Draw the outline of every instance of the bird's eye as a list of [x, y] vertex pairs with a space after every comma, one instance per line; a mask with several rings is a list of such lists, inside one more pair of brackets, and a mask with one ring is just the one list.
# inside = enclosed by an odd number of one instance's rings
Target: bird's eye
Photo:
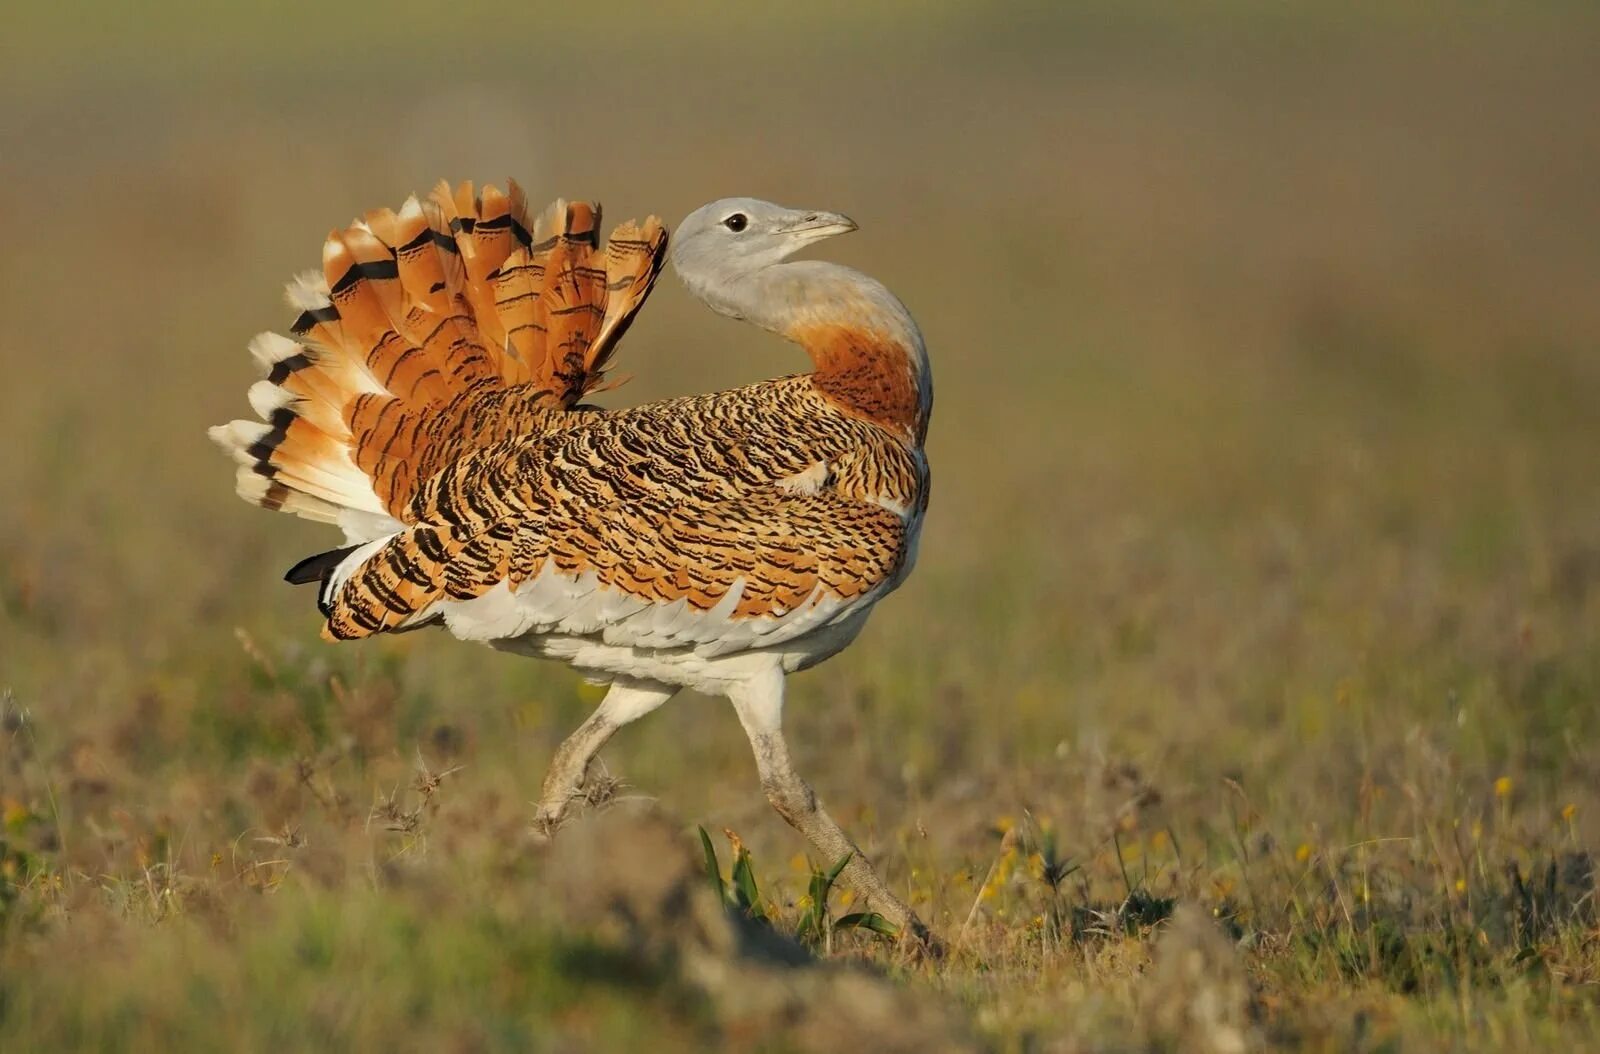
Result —
[[745, 229], [749, 220], [745, 214], [736, 212], [728, 216], [723, 222], [726, 227], [734, 232], [739, 232]]

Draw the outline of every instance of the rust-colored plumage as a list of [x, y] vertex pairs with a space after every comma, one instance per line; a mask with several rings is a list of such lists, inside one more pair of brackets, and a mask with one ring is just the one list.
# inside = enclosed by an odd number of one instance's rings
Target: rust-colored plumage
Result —
[[866, 329], [834, 325], [802, 326], [791, 335], [808, 350], [816, 367], [815, 384], [840, 410], [899, 432], [920, 445], [926, 436], [927, 416], [922, 405], [915, 372], [906, 351], [884, 335]]

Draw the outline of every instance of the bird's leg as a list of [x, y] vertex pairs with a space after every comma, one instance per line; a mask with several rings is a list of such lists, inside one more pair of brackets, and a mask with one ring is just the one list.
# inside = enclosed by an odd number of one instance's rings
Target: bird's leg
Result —
[[821, 806], [811, 786], [795, 771], [781, 727], [784, 688], [782, 672], [775, 669], [729, 691], [730, 697], [753, 747], [763, 790], [776, 811], [807, 838], [822, 856], [825, 867], [849, 855], [842, 876], [865, 901], [904, 933], [908, 933], [930, 950], [938, 952], [941, 943], [902, 900], [889, 889], [860, 849]]
[[649, 713], [669, 700], [677, 692], [676, 688], [648, 682], [618, 680], [614, 682], [604, 699], [586, 721], [558, 747], [544, 780], [535, 819], [535, 828], [545, 834], [551, 834], [561, 822], [571, 801], [582, 791], [590, 761], [617, 729]]

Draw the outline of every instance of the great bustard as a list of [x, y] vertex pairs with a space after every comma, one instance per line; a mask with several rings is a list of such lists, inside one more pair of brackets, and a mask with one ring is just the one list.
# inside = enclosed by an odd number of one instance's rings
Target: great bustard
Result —
[[904, 580], [915, 557], [930, 481], [923, 447], [933, 392], [923, 340], [904, 306], [880, 282], [839, 264], [785, 260], [803, 246], [856, 228], [847, 217], [738, 197], [710, 203], [685, 218], [673, 240], [672, 265], [689, 290], [719, 313], [745, 320], [804, 346], [815, 372], [609, 412], [579, 403], [602, 385], [604, 368], [667, 258], [667, 232], [658, 219], [620, 225], [601, 248], [598, 205], [557, 201], [533, 224], [521, 192], [467, 184], [368, 215], [326, 239], [322, 269], [290, 284], [294, 339], [262, 333], [250, 348], [266, 375], [248, 394], [261, 422], [233, 421], [210, 432], [238, 461], [238, 494], [253, 503], [341, 526], [347, 547], [308, 558], [288, 573], [289, 582], [319, 582], [325, 637], [340, 640], [434, 624], [498, 648], [562, 660], [612, 687], [590, 718], [558, 749], [543, 786], [535, 823], [552, 831], [583, 787], [589, 762], [616, 729], [651, 712], [685, 686], [730, 699], [748, 735], [770, 803], [831, 862], [850, 854], [844, 877], [893, 923], [923, 939], [927, 929], [884, 883], [795, 770], [781, 728], [785, 675], [833, 656], [857, 635], [874, 605]]

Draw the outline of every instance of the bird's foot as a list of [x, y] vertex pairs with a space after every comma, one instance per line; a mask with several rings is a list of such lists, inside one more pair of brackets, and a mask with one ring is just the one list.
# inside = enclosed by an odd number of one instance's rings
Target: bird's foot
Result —
[[533, 821], [533, 829], [536, 836], [546, 841], [552, 839], [559, 828], [574, 817], [577, 811], [588, 811], [603, 808], [615, 799], [619, 790], [624, 786], [622, 781], [602, 771], [598, 773], [590, 772], [581, 784], [567, 791], [547, 792], [537, 807]]
[[542, 843], [547, 843], [553, 839], [557, 831], [569, 817], [569, 799], [552, 800], [542, 801], [536, 808], [531, 827], [531, 831], [536, 840]]

